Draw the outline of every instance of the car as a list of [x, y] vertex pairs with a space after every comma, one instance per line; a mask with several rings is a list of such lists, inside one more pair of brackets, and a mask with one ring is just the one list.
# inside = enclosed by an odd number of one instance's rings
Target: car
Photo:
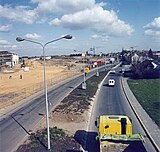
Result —
[[115, 86], [115, 80], [113, 79], [109, 79], [108, 85], [111, 86]]
[[117, 72], [115, 70], [111, 70], [110, 72], [111, 74], [115, 74]]

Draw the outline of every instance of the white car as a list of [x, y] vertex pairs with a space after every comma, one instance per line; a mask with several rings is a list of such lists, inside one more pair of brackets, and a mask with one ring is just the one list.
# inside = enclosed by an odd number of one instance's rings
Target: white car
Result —
[[109, 79], [109, 81], [108, 85], [111, 86], [115, 86], [115, 80], [113, 79]]
[[117, 72], [115, 70], [111, 70], [110, 72], [111, 74], [115, 74]]

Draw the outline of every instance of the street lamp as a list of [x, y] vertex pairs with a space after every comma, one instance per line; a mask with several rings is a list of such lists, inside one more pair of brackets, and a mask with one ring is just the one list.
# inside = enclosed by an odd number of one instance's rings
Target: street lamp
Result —
[[[105, 67], [105, 72], [106, 70], [106, 52], [104, 55]], [[103, 54], [103, 52], [100, 53]]]
[[45, 96], [46, 110], [46, 121], [47, 129], [48, 145], [48, 151], [50, 148], [50, 138], [49, 123], [49, 118], [48, 101], [47, 90], [46, 75], [46, 68], [45, 53], [45, 46], [47, 46], [49, 44], [62, 39], [72, 39], [72, 36], [70, 35], [66, 35], [61, 37], [48, 42], [43, 45], [42, 43], [35, 41], [19, 37], [16, 38], [16, 39], [18, 42], [27, 41], [29, 42], [38, 44], [42, 47], [43, 51], [43, 55], [44, 69], [44, 92]]
[[86, 86], [87, 88], [86, 83], [86, 79], [85, 66], [85, 56], [86, 54], [84, 52], [84, 56], [83, 63], [84, 61], [84, 66], [83, 70], [84, 80], [82, 84], [82, 89], [86, 90]]
[[[85, 51], [83, 56], [83, 53], [81, 52], [83, 61], [84, 67], [83, 66], [83, 71], [84, 81], [82, 83], [82, 89], [85, 90], [86, 90], [87, 86], [86, 83], [86, 79], [85, 66], [85, 60], [84, 60], [86, 53]], [[74, 52], [80, 52], [80, 51], [74, 50]], [[84, 59], [83, 57], [84, 56]]]
[[96, 75], [98, 78], [99, 74], [99, 71], [98, 62], [97, 65], [97, 70]]
[[[98, 61], [96, 65], [97, 67], [96, 76], [99, 77], [99, 72]], [[94, 51], [96, 52], [97, 50], [95, 49], [100, 47], [98, 47], [94, 47]]]

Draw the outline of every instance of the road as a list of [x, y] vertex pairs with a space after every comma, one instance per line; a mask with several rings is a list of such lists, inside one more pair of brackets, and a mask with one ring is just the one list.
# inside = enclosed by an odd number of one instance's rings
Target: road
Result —
[[[7, 115], [6, 113], [6, 117], [1, 119], [0, 122], [0, 152], [11, 152], [15, 150], [16, 150], [17, 146], [21, 143], [29, 136], [33, 129], [41, 120], [43, 116], [42, 114], [45, 114], [45, 98], [43, 94], [42, 96], [38, 97], [28, 104], [22, 107], [16, 111]], [[83, 76], [80, 76], [48, 92], [48, 98], [50, 103], [50, 107], [48, 108], [52, 109], [59, 103], [63, 100], [63, 98], [67, 96], [72, 90], [80, 84], [81, 84], [83, 80]], [[96, 74], [96, 69], [87, 74], [87, 78], [91, 77], [91, 76]], [[107, 66], [110, 67], [110, 66], [111, 65]]]
[[[133, 133], [139, 133], [145, 137], [146, 143], [146, 149], [153, 152], [155, 151], [153, 147], [146, 136], [146, 135], [138, 121], [132, 111], [124, 94], [122, 90], [121, 82], [121, 78], [120, 74], [116, 74], [110, 74], [109, 75], [105, 80], [100, 89], [96, 100], [93, 108], [90, 120], [90, 124], [87, 132], [85, 131], [83, 131], [84, 135], [86, 132], [87, 136], [86, 142], [87, 143], [83, 144], [83, 148], [89, 152], [99, 152], [99, 144], [95, 139], [95, 138], [97, 134], [97, 128], [95, 127], [95, 123], [96, 117], [100, 116], [101, 115], [107, 115], [111, 114], [120, 115], [125, 115], [129, 116], [132, 120], [133, 128]], [[109, 78], [111, 78], [115, 79], [116, 83], [117, 84], [113, 87], [109, 87], [108, 85], [108, 82]], [[138, 151], [141, 151], [141, 152], [145, 151], [145, 149], [141, 148]], [[137, 150], [135, 149], [136, 152]]]

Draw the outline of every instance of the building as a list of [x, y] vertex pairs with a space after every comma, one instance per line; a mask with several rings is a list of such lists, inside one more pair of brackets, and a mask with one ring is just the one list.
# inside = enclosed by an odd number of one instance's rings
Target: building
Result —
[[16, 54], [12, 53], [8, 51], [0, 51], [0, 63], [1, 67], [4, 66], [8, 67], [12, 67], [19, 63], [19, 56]]
[[155, 58], [160, 59], [160, 51], [153, 51], [153, 55]]

